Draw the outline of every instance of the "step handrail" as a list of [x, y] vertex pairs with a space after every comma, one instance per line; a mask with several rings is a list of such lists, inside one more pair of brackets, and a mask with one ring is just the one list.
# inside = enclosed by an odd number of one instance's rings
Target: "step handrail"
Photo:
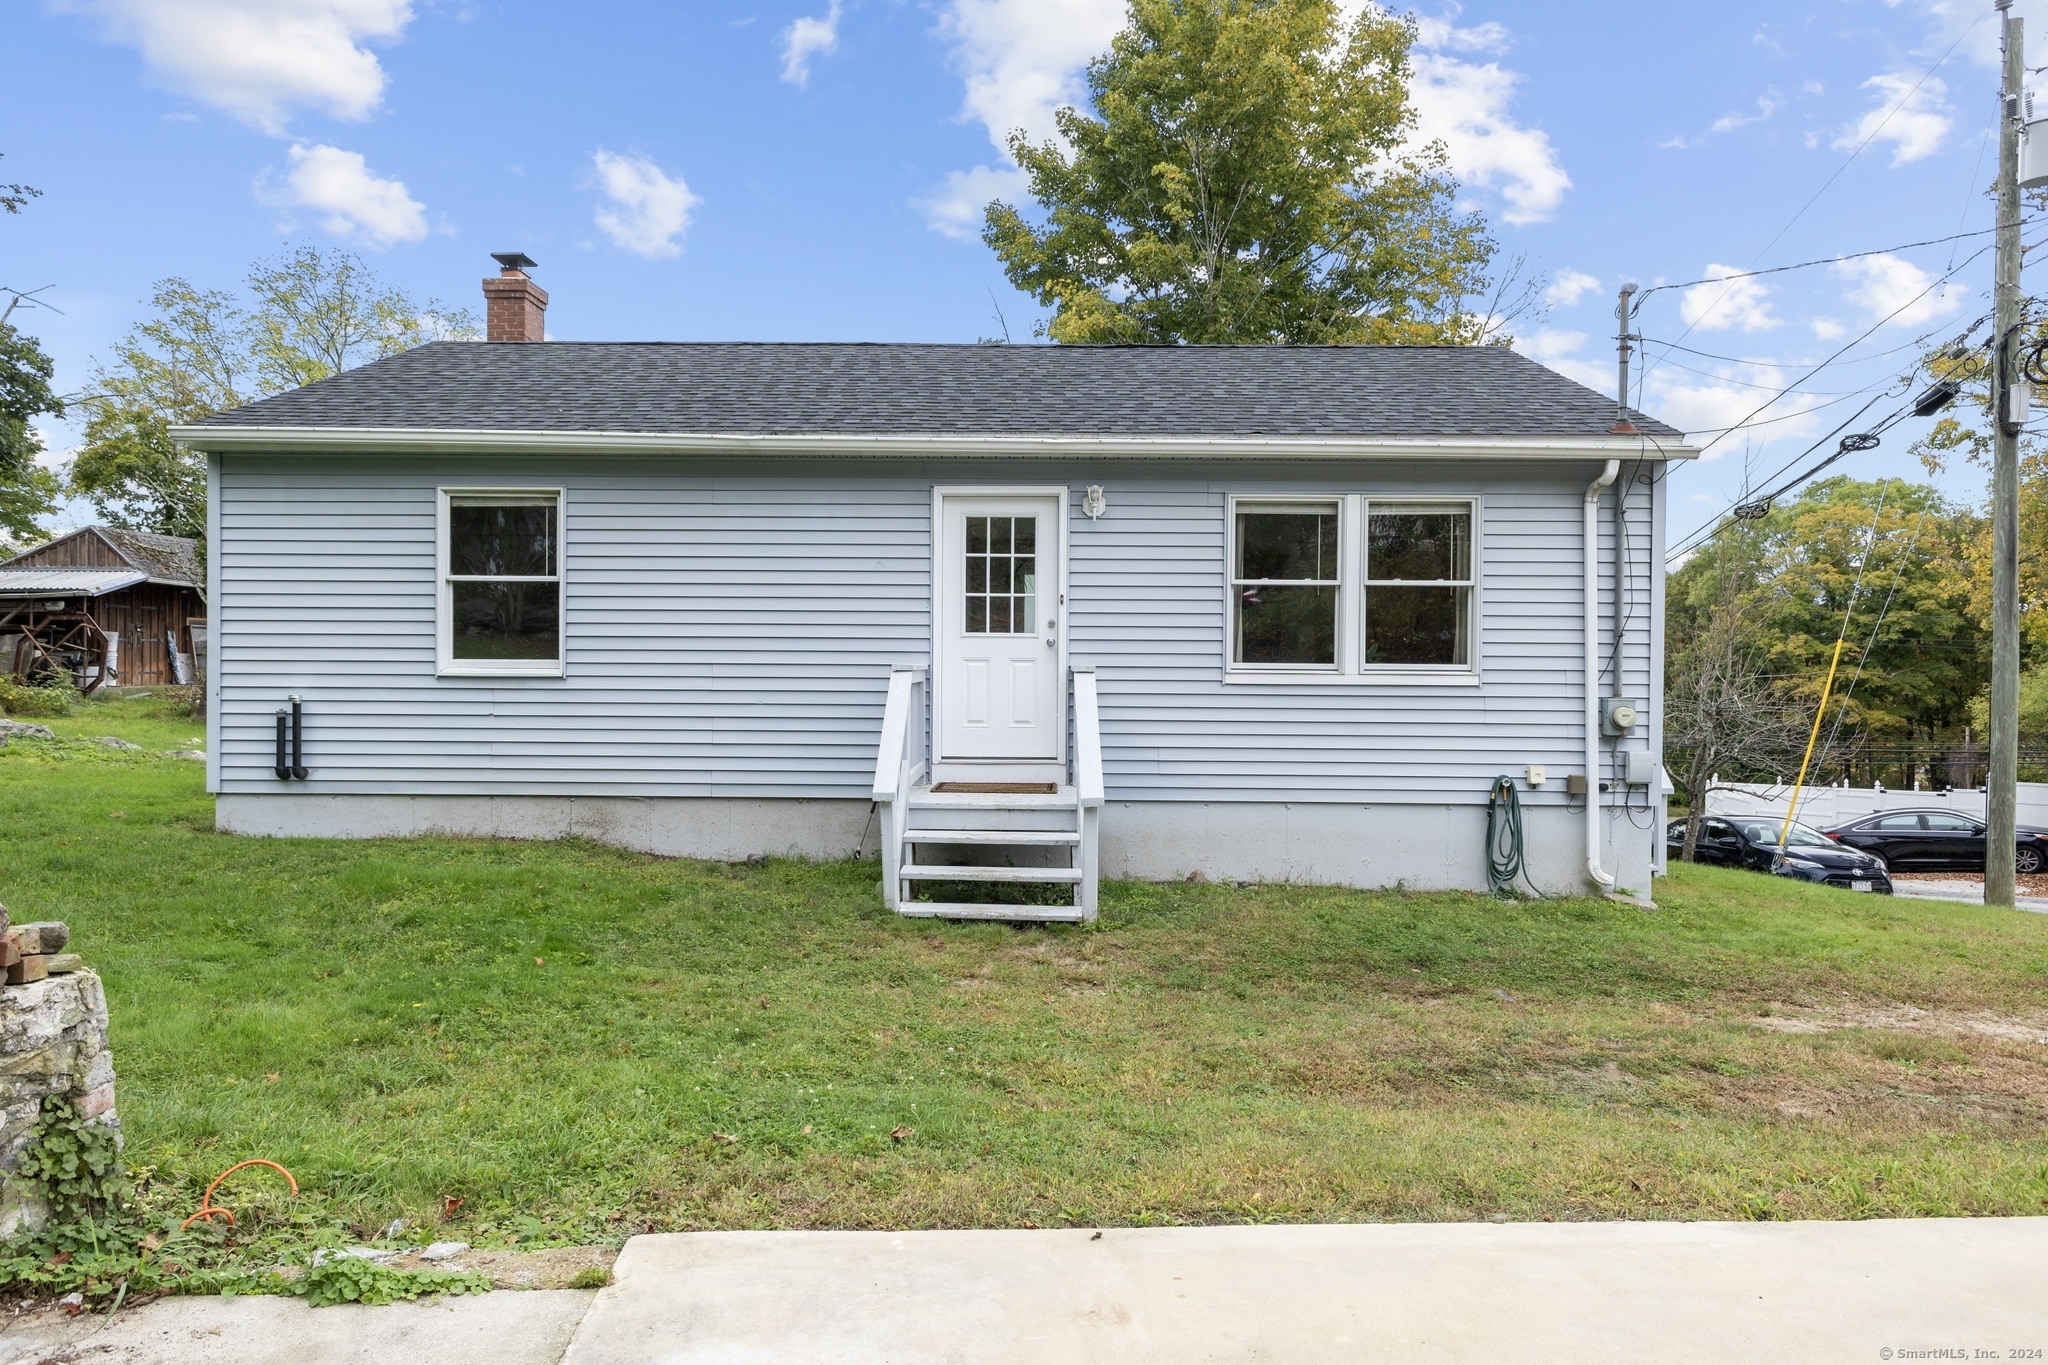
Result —
[[1092, 669], [1076, 669], [1074, 675], [1075, 733], [1076, 752], [1075, 775], [1078, 800], [1083, 807], [1098, 807], [1104, 802], [1104, 784], [1096, 678]]
[[1105, 800], [1096, 673], [1092, 668], [1075, 668], [1073, 678], [1075, 751], [1074, 770], [1078, 829], [1081, 836], [1077, 861], [1081, 876], [1077, 886], [1076, 900], [1085, 922], [1094, 922], [1098, 912], [1099, 855], [1098, 850], [1100, 813]]
[[906, 801], [927, 768], [925, 688], [928, 670], [920, 666], [899, 664], [892, 668], [871, 793], [880, 817], [883, 898], [889, 910], [899, 909], [903, 889], [901, 875]]

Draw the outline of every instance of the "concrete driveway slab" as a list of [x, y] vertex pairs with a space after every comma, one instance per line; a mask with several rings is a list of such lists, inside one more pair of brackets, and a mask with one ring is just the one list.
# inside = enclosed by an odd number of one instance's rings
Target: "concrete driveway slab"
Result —
[[509, 1291], [373, 1307], [342, 1305], [313, 1309], [300, 1299], [268, 1296], [168, 1298], [105, 1318], [45, 1313], [0, 1324], [0, 1365], [373, 1365], [445, 1365], [556, 1365], [595, 1294], [590, 1290]]
[[770, 1362], [1006, 1365], [1010, 1362], [1453, 1362], [1657, 1360], [1662, 1365], [1770, 1357], [1813, 1362], [1993, 1358], [2048, 1345], [2048, 1298], [2039, 1271], [2048, 1261], [2048, 1219], [1814, 1223], [1439, 1224], [887, 1233], [697, 1233], [633, 1238], [572, 1342], [563, 1365], [766, 1365]]

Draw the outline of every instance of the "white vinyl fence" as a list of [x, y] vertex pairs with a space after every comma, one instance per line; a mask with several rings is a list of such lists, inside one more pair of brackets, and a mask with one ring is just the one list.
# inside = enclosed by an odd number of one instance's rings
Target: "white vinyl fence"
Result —
[[[1945, 809], [1979, 820], [1986, 818], [1986, 794], [1980, 789], [1937, 791], [1902, 791], [1834, 786], [1805, 788], [1800, 793], [1798, 816], [1800, 822], [1817, 829], [1828, 829], [1869, 814], [1900, 809]], [[1733, 816], [1783, 816], [1791, 797], [1791, 784], [1715, 783], [1709, 787], [1705, 804], [1706, 813]], [[2048, 784], [2018, 783], [2017, 788], [2017, 824], [2048, 829]]]

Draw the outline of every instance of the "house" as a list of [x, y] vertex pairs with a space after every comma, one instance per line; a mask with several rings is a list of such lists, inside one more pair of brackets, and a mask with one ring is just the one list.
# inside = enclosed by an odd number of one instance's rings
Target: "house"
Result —
[[0, 671], [21, 682], [62, 673], [88, 695], [103, 685], [159, 685], [194, 682], [194, 627], [203, 635], [206, 624], [204, 576], [195, 540], [102, 526], [91, 526], [68, 534], [0, 563]]
[[[884, 900], [906, 913], [1088, 918], [1098, 875], [1485, 888], [1488, 790], [1507, 774], [1523, 803], [1529, 873], [1544, 891], [1647, 890], [1659, 838], [1665, 471], [1693, 453], [1681, 435], [1505, 348], [1211, 347], [572, 343], [541, 340], [545, 296], [514, 255], [487, 288], [492, 341], [428, 345], [177, 430], [209, 462], [212, 619], [210, 777], [221, 829], [252, 834], [582, 836], [667, 854], [726, 859], [781, 852], [828, 858], [882, 846]], [[990, 909], [974, 896], [932, 902], [924, 884], [1045, 882], [1066, 905]]]

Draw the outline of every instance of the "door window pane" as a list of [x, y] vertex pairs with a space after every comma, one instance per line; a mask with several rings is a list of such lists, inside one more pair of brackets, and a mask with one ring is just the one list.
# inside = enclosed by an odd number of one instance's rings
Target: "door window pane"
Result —
[[1471, 512], [1468, 507], [1391, 507], [1374, 506], [1367, 517], [1363, 646], [1365, 665], [1464, 666], [1470, 663], [1472, 569]]
[[1026, 634], [1035, 633], [1035, 517], [965, 517], [964, 630], [971, 634]]
[[1930, 830], [1959, 833], [1974, 833], [1977, 828], [1976, 824], [1967, 818], [1945, 813], [1927, 813], [1924, 817], [1926, 828]]
[[1335, 506], [1239, 507], [1235, 528], [1233, 661], [1240, 664], [1333, 667], [1337, 661], [1339, 516]]

